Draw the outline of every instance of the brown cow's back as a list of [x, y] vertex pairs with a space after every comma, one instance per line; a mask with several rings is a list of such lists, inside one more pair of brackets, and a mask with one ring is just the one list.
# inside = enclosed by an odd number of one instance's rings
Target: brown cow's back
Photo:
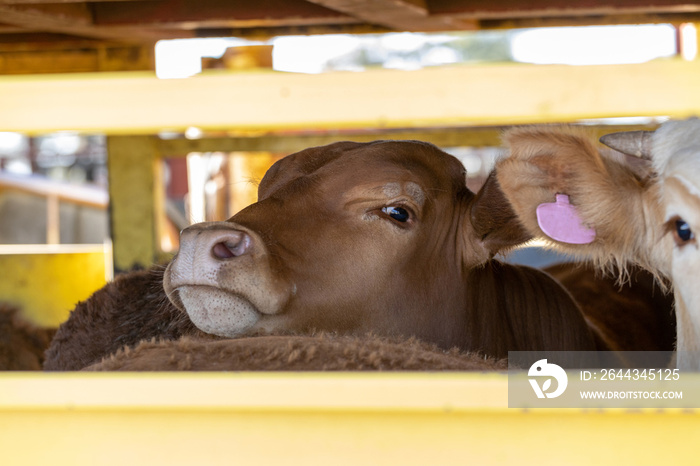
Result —
[[168, 301], [162, 288], [162, 269], [153, 269], [148, 271], [139, 271], [121, 275], [98, 291], [85, 301], [78, 303], [66, 322], [61, 325], [46, 353], [45, 370], [77, 370], [100, 361], [104, 357], [124, 347], [133, 347], [142, 340], [159, 339], [166, 340], [177, 339], [184, 335], [201, 335], [188, 318]]
[[[500, 263], [493, 261], [469, 276], [467, 283], [480, 291], [470, 295], [464, 307], [479, 310], [468, 315], [467, 341], [462, 349], [498, 358], [507, 357], [507, 351], [535, 349], [558, 350], [577, 350], [612, 349], [639, 351], [672, 350], [675, 333], [671, 298], [661, 292], [648, 275], [638, 273], [630, 286], [619, 289], [614, 279], [597, 276], [592, 269], [565, 263], [546, 270], [566, 287], [568, 292], [556, 281], [540, 270]], [[159, 270], [123, 275], [77, 306], [66, 323], [61, 326], [48, 351], [45, 370], [77, 370], [97, 362], [124, 347], [134, 347], [141, 341], [155, 339], [176, 340], [185, 335], [202, 335], [184, 314], [168, 302], [162, 289]]]
[[38, 327], [23, 318], [17, 308], [0, 302], [0, 371], [11, 370], [41, 370], [44, 359], [44, 352], [51, 342], [55, 329]]
[[675, 343], [675, 323], [672, 293], [666, 293], [657, 285], [653, 276], [642, 269], [631, 269], [628, 283], [620, 285], [616, 278], [606, 275], [588, 265], [564, 263], [544, 269], [559, 281], [572, 295], [580, 307], [587, 321], [600, 337], [603, 350], [626, 351], [673, 351]]
[[524, 266], [507, 264], [496, 261], [490, 261], [482, 267], [471, 270], [465, 283], [469, 293], [465, 307], [468, 317], [468, 333], [465, 350], [484, 352], [495, 357], [507, 357], [509, 351], [593, 351], [598, 348], [596, 335], [590, 329], [578, 305], [570, 294], [552, 277], [540, 270]]

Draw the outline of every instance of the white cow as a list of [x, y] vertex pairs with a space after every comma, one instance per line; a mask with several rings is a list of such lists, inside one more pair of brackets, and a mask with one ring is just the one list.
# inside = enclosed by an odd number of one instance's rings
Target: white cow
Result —
[[[599, 267], [624, 269], [628, 264], [637, 264], [655, 273], [662, 280], [671, 279], [676, 303], [677, 329], [677, 364], [680, 369], [700, 370], [700, 287], [696, 282], [700, 268], [700, 253], [695, 232], [700, 232], [700, 119], [667, 122], [654, 132], [641, 131], [606, 135], [600, 141], [629, 156], [601, 151], [591, 139], [579, 130], [568, 128], [539, 127], [514, 129], [505, 134], [505, 139], [510, 149], [509, 155], [497, 163], [496, 170], [499, 184], [527, 230], [533, 235], [547, 240], [557, 248], [582, 258], [593, 260]], [[566, 194], [578, 218], [538, 218], [538, 206], [552, 204], [557, 194]], [[564, 235], [560, 237], [547, 230], [551, 222], [564, 224]], [[591, 237], [580, 234], [592, 231]]]

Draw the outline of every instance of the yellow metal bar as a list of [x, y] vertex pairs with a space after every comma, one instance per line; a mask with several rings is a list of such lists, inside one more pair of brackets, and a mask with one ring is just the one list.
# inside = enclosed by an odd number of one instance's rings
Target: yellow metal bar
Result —
[[124, 70], [152, 70], [154, 66], [154, 47], [146, 45], [123, 46], [117, 45], [110, 46], [100, 45], [95, 46], [95, 42], [86, 41], [81, 44], [68, 45], [63, 48], [53, 47], [44, 41], [38, 45], [0, 43], [0, 74], [7, 75], [50, 73], [90, 72]]
[[[164, 157], [173, 157], [184, 156], [193, 152], [267, 152], [288, 154], [311, 147], [329, 144], [341, 140], [368, 142], [380, 139], [394, 140], [399, 139], [410, 139], [430, 142], [440, 147], [497, 147], [502, 145], [502, 135], [505, 127], [493, 126], [495, 127], [460, 127], [406, 130], [389, 129], [378, 131], [330, 131], [323, 134], [297, 134], [281, 133], [231, 137], [227, 136], [215, 137], [204, 137], [197, 139], [176, 138], [172, 139], [158, 139], [160, 154]], [[645, 125], [615, 124], [612, 130], [610, 124], [588, 124], [584, 125], [593, 138], [615, 131], [651, 130], [657, 128], [655, 124]]]
[[381, 131], [330, 131], [322, 133], [315, 132], [311, 134], [267, 133], [239, 136], [204, 137], [196, 139], [177, 138], [171, 139], [163, 139], [158, 142], [161, 153], [164, 157], [184, 156], [192, 152], [267, 152], [289, 154], [310, 147], [325, 145], [342, 140], [361, 142], [368, 142], [380, 139], [411, 139], [431, 142], [441, 147], [456, 147], [467, 146], [476, 147], [501, 145], [502, 127], [472, 127], [467, 129], [463, 128], [445, 128], [418, 130], [397, 130], [385, 129]]
[[125, 464], [331, 464], [336, 465], [379, 464], [531, 464], [535, 465], [664, 464], [671, 460], [680, 464], [695, 460], [700, 418], [698, 411], [612, 410], [599, 411], [565, 410], [520, 410], [507, 408], [507, 377], [503, 374], [419, 374], [315, 373], [279, 374], [20, 374], [0, 374], [0, 446], [4, 464], [110, 465]]
[[102, 246], [89, 245], [80, 247], [56, 245], [45, 246], [41, 245], [19, 246], [0, 246], [0, 268], [2, 275], [0, 282], [0, 301], [17, 305], [28, 319], [42, 326], [57, 326], [65, 320], [78, 301], [86, 299], [95, 291], [106, 284], [105, 255], [112, 252], [106, 252]]
[[590, 118], [663, 115], [682, 117], [700, 113], [700, 95], [697, 85], [700, 61], [662, 60], [643, 64], [577, 67], [560, 65], [545, 66], [512, 64], [444, 67], [412, 71], [374, 70], [358, 73], [341, 72], [318, 75], [265, 72], [237, 73], [213, 73], [182, 80], [158, 80], [152, 74], [136, 73], [0, 77], [0, 130], [34, 133], [61, 130], [101, 131], [116, 134], [133, 133], [150, 134], [166, 129], [181, 131], [193, 125], [206, 129], [268, 130], [298, 128], [388, 128], [457, 125], [501, 125], [558, 121], [573, 121]]
[[111, 236], [113, 244], [115, 270], [126, 271], [137, 267], [146, 268], [152, 265], [157, 255], [156, 236], [156, 210], [157, 198], [155, 177], [157, 176], [156, 163], [158, 153], [155, 136], [110, 136], [107, 141], [110, 204]]

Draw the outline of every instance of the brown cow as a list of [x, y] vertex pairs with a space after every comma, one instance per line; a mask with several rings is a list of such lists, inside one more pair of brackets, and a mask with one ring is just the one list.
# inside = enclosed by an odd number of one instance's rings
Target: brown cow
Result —
[[201, 337], [203, 333], [196, 329], [189, 319], [169, 302], [162, 288], [162, 270], [154, 269], [147, 271], [139, 271], [121, 275], [96, 292], [87, 300], [79, 303], [71, 313], [69, 319], [61, 325], [46, 352], [45, 370], [77, 370], [98, 362], [103, 358], [124, 347], [133, 347], [141, 341], [156, 338], [166, 340], [176, 340], [183, 336]]
[[169, 297], [203, 331], [231, 338], [260, 330], [305, 332], [311, 329], [361, 333], [371, 331], [386, 335], [411, 335], [446, 348], [454, 346], [499, 357], [505, 356], [508, 350], [547, 349], [590, 349], [614, 346], [614, 339], [605, 346], [597, 342], [580, 310], [557, 282], [541, 272], [491, 261], [494, 253], [528, 239], [492, 178], [476, 196], [465, 187], [465, 171], [459, 161], [427, 143], [412, 141], [380, 141], [366, 144], [345, 142], [306, 150], [279, 161], [270, 169], [259, 186], [259, 201], [227, 221], [193, 225], [183, 232], [180, 251], [165, 272], [164, 287]]
[[[629, 290], [613, 299], [600, 298], [582, 310], [564, 287], [545, 272], [492, 260], [496, 253], [528, 239], [493, 176], [476, 195], [465, 186], [465, 170], [458, 160], [427, 143], [412, 141], [379, 141], [371, 143], [340, 143], [308, 149], [281, 160], [270, 169], [259, 186], [259, 201], [225, 222], [197, 224], [183, 231], [180, 252], [167, 268], [163, 283], [168, 296], [202, 331], [228, 338], [265, 332], [307, 334], [320, 330], [360, 336], [369, 332], [388, 337], [414, 337], [446, 349], [453, 347], [502, 359], [511, 350], [672, 349], [672, 342], [658, 329], [670, 325], [671, 305], [666, 301], [660, 309], [628, 298], [639, 290]], [[172, 310], [156, 296], [149, 299], [166, 322], [152, 316], [120, 322], [120, 309], [103, 310], [89, 302], [60, 330], [45, 367], [69, 369], [82, 344], [95, 340], [85, 331], [78, 339], [75, 333], [91, 326], [93, 333], [110, 335], [77, 367], [82, 367], [113, 351], [117, 335], [123, 345], [135, 346], [145, 336], [161, 337], [158, 326], [166, 333], [171, 331]], [[581, 283], [569, 279], [570, 293], [580, 297], [591, 293]], [[92, 324], [109, 312], [110, 328]], [[138, 292], [123, 300], [130, 310]], [[618, 307], [615, 312], [606, 312], [601, 303]], [[174, 339], [193, 330], [170, 334]], [[88, 308], [95, 318], [83, 317]], [[592, 272], [583, 270], [582, 276], [593, 277]], [[613, 281], [597, 278], [599, 285]]]
[[44, 351], [49, 345], [56, 330], [37, 326], [24, 319], [17, 308], [8, 304], [0, 303], [0, 371], [9, 370], [40, 370], [44, 361]]
[[418, 370], [442, 371], [507, 370], [507, 360], [497, 360], [472, 353], [461, 353], [455, 350], [447, 351], [414, 339], [387, 339], [370, 335], [348, 336], [320, 334], [315, 335], [285, 335], [265, 336], [231, 339], [215, 339], [184, 337], [175, 341], [143, 341], [133, 348], [125, 348], [111, 355], [99, 363], [86, 367], [86, 371], [173, 371], [177, 370], [200, 371], [377, 371]]

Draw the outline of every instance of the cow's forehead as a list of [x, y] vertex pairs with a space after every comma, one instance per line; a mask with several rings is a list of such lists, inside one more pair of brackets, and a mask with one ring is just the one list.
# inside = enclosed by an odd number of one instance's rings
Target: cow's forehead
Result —
[[458, 160], [431, 144], [419, 141], [376, 141], [368, 143], [342, 142], [307, 149], [289, 156], [276, 163], [265, 176], [260, 185], [260, 198], [265, 197], [293, 180], [308, 175], [345, 185], [370, 181], [390, 183], [401, 181], [410, 181], [427, 189], [441, 188], [446, 189], [453, 188], [464, 189], [464, 168]]

